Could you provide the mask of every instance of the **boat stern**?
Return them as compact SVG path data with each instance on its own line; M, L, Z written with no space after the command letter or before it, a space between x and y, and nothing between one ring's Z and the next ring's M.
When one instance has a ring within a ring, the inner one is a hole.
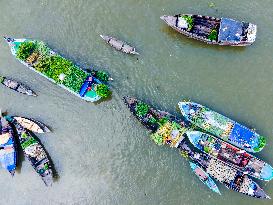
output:
M190 121L189 117L193 110L192 109L190 105L191 105L191 102L179 102L178 105L180 110L182 114L186 119Z
M266 181L270 181L273 177L273 169L269 164L265 164L265 167L264 165L261 171L261 175L260 173L262 179Z
M247 37L247 42L250 44L254 43L255 39L256 41L257 26L255 24L249 23L247 30L246 28L247 34L246 33Z
M247 194L251 196L253 196L257 198L264 199L271 199L271 197L267 195L265 191L256 183L253 180L251 184L250 182L248 189L248 193Z
M176 24L177 17L173 16L164 15L159 18L166 22L169 26L175 26Z
M4 37L4 39L8 44L11 50L11 53L15 56L16 56L16 52L20 45L22 43L26 41L26 39L16 39L9 37L4 36L3 39Z
M104 35L100 35L101 38L107 42L111 39L109 36Z
M13 38L11 38L6 36L3 36L4 39L11 49L12 48L15 46L14 41L15 43L15 39Z
M16 39L12 38L6 36L3 36L4 40L8 43L11 43L15 41L15 40Z
M202 133L198 131L187 131L186 134L189 140L193 145L199 149L199 141L203 140L202 139Z

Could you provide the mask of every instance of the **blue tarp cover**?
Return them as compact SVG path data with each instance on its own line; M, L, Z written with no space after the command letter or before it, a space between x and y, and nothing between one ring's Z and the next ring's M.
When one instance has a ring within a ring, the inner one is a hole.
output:
M242 30L243 25L242 22L239 22L232 19L226 18L222 18L221 21L219 32L218 39L220 42L231 41L239 41L241 40Z
M237 123L235 123L231 134L230 135L230 139L233 141L239 142L239 143L243 144L247 142L247 145L248 143L250 147L257 147L259 143L257 140L257 137L254 132Z

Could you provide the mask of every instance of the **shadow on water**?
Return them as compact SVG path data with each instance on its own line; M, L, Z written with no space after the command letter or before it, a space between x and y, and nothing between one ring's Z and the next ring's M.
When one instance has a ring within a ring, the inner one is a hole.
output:
M227 50L227 51L240 53L245 51L247 47L243 46L227 46L215 45L211 45L201 41L196 40L192 38L190 38L176 31L170 27L169 26L165 26L161 28L161 31L171 36L172 38L182 40L180 41L184 44L192 46L196 48L204 48L213 49L218 51L222 51Z

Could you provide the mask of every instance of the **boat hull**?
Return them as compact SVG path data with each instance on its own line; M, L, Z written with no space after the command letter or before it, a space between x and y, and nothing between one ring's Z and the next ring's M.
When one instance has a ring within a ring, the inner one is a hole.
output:
M11 123L16 127L17 133L19 137L19 141L22 148L25 156L31 164L34 169L40 176L44 182L46 186L51 186L53 182L53 172L51 163L44 148L34 135L33 135L16 121L17 120L10 118Z
M180 102L178 105L180 109L183 116L194 125L209 133L210 133L238 147L246 150L249 152L258 152L262 150L265 145L265 138L260 135L252 130L218 113L213 111L208 108L196 103L192 102Z
M103 40L114 48L119 51L123 51L121 52L129 54L139 55L138 51L137 53L136 50L136 49L128 44L124 42L113 37L104 35L100 35L100 36Z
M153 121L149 119L154 118L156 118L158 122L161 119L165 119L170 121L174 121L181 125L181 126L186 127L188 126L187 122L181 119L180 119L173 115L167 112L158 110L153 108L149 106L146 114L142 116L137 114L137 105L143 103L143 102L133 97L129 97L127 96L123 98L123 99L125 103L129 108L131 113L148 129L153 132L155 132L160 126L161 125L157 122L153 122Z
M2 81L1 83L7 87L19 93L24 94L29 96L33 96L36 97L37 95L37 94L26 86L14 80L4 77L2 77ZM1 82L1 78L0 76L0 80Z
M207 16L188 14L179 14L177 15L171 16L165 15L160 17L164 22L175 30L184 35L190 38L191 38L210 44L226 46L247 46L252 44L255 40L255 38L250 41L246 40L236 41L227 41L229 40L222 41L215 39L217 40L212 40L208 38L209 34L204 35L205 32L206 34L206 30L212 31L210 30L215 29L218 31L220 29L221 19L213 17ZM195 25L193 26L196 31L194 32L189 30L185 28L179 27L179 19L183 16L189 16L195 18L203 19L203 22L206 21L209 23L213 22L215 24L209 25L199 25ZM256 25L251 24L255 29L253 29L255 33L252 35L256 36L256 29ZM200 30L197 29L200 28Z
M16 116L13 116L14 119L23 127L28 130L32 132L39 133L46 133L50 132L50 129L44 124L36 120L28 118Z

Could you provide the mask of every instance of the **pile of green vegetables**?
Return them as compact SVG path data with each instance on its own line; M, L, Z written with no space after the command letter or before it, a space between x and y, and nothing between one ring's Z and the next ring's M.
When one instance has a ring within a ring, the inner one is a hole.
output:
M141 117L145 116L148 112L149 111L149 107L146 103L140 102L138 102L136 106L136 115L140 117Z
M188 30L189 31L193 28L194 24L194 20L192 16L185 15L181 17L184 19L185 19L188 25L187 31Z
M216 29L212 29L210 32L209 37L208 35L208 39L212 41L216 41L217 39L218 34Z
M266 144L266 140L265 137L261 136L259 138L259 143L258 147L256 147L255 146L254 151L258 152L263 149Z
M50 54L50 50L43 42L39 41L26 41L21 43L16 53L16 57L22 61L26 61L28 57L35 52L39 54L38 62L33 66L36 70L40 72L56 82L56 83L61 84L73 91L79 93L81 87L84 82L88 76L87 72L84 71L77 66L72 63L71 61L66 59L59 55L54 54ZM111 92L106 84L97 84L95 88L96 93L101 97L107 97L111 95ZM103 82L107 81L109 77L105 72L97 72L95 77Z

